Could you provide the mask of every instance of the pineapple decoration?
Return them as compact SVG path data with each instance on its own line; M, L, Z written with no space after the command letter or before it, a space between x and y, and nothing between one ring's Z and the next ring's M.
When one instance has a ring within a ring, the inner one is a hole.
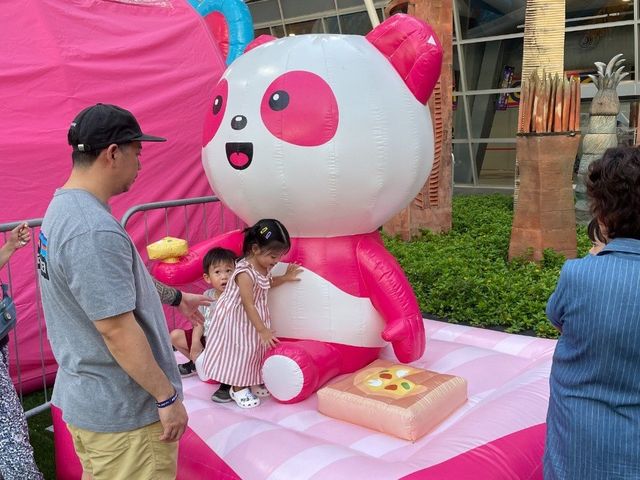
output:
M629 73L623 72L625 59L621 58L623 54L618 54L611 59L608 64L601 62L595 62L597 69L597 75L589 75L598 90L591 103L589 123L584 136L582 146L582 155L576 180L576 218L578 223L587 224L591 217L586 194L585 178L590 164L597 159L602 157L606 149L618 146L617 129L617 116L620 111L620 104L617 92L617 86Z

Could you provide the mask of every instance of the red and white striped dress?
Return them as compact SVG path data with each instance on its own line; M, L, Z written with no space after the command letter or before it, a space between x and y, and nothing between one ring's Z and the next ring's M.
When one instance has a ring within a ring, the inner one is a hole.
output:
M265 276L255 270L253 266L244 259L240 259L233 274L216 305L204 353L203 364L204 374L214 380L234 386L248 386L262 384L261 366L267 347L261 343L259 334L248 318L240 297L239 287L234 279L242 272L248 273L253 282L253 295L256 308L267 329L271 325L269 312L267 306L267 293L270 286L270 275Z

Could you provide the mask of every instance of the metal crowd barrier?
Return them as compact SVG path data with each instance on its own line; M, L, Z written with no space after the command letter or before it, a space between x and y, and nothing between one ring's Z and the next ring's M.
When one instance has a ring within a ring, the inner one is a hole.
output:
M124 228L144 221L144 239L146 244L156 240L149 237L149 220L151 216L162 215L163 229L167 236L172 232L182 232L172 234L182 236L188 239L193 238L204 239L216 234L243 226L238 217L223 213L223 208L217 197L212 196L148 203L132 207L122 216L121 223ZM42 388L44 399L43 403L25 412L27 418L36 415L50 407L50 401L48 397L45 363L44 346L47 341L44 328L44 316L41 303L39 279L37 263L37 240L42 219L38 218L24 221L19 221L0 223L0 234L4 244L10 231L20 224L26 222L31 230L32 239L31 244L31 267L33 271L36 284L34 292L34 298L30 299L36 307L36 318L38 327L39 347L39 356L41 367ZM20 360L19 335L19 329L15 329L10 344L16 366L17 378L16 389L22 401L23 391L22 372ZM0 277L9 283L13 290L12 274L13 257L0 272ZM189 215L193 215L193 209L201 209L202 220L197 225L189 224ZM183 225L176 225L170 222L170 218L176 220L175 209L182 209ZM212 228L209 221L217 207L220 220L216 228ZM176 319L176 309L170 309L171 322L175 327ZM225 216L233 218L225 220ZM9 292L13 297L13 291Z
M33 416L49 408L50 402L48 397L46 371L45 368L45 358L43 350L45 341L44 330L44 318L40 299L39 282L37 272L37 239L42 220L41 218L37 218L28 220L4 223L0 224L0 233L2 233L3 240L2 244L6 243L9 232L20 224L27 223L31 231L32 240L30 244L31 252L31 270L33 271L36 284L35 294L33 299L33 303L36 307L36 318L38 327L39 347L39 357L41 368L42 389L45 402L25 412L28 417ZM20 359L19 336L19 329L15 328L12 333L12 341L9 346L13 351L16 365L17 377L16 389L22 401L23 398L22 377L22 372ZM0 272L0 278L8 281L10 288L10 296L14 296L12 276L12 263L15 263L12 257Z

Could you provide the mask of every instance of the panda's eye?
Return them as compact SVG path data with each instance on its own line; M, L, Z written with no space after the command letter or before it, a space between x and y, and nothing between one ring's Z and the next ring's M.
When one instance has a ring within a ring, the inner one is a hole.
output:
M269 105L272 110L276 111L280 111L286 108L289 104L289 95L286 91L282 90L277 90L279 91L274 92L269 99Z
M214 115L218 114L222 108L223 104L223 96L219 95L215 97L213 104L212 110Z
M336 133L339 121L339 112L337 100L330 85L319 75L308 71L294 70L285 73L274 79L264 92L260 105L260 113L263 123L269 132L276 137L290 144L309 147L323 145L333 138Z
M205 121L205 126L203 130L203 146L206 146L216 134L220 126L225 114L226 104L226 100L228 97L228 84L226 79L221 79L215 87L210 98L213 98L210 109L207 113Z

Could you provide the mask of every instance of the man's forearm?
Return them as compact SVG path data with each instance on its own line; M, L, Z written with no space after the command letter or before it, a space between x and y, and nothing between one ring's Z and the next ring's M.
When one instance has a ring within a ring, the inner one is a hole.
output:
M154 278L154 283L160 297L161 303L168 305L172 305L176 306L178 304L177 300L180 295L179 290L164 284L155 279Z
M172 396L174 392L174 387L156 362L147 339L132 312L95 322L96 327L103 337L108 349L122 369L138 384L158 401L162 401Z

